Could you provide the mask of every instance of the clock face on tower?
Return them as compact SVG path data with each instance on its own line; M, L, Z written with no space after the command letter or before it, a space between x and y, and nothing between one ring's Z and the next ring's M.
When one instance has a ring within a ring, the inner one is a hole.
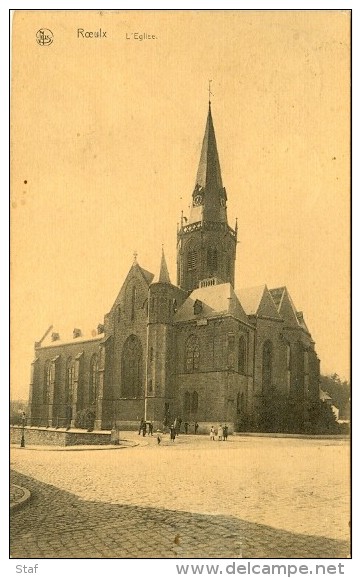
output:
M194 206L198 206L202 204L203 200L203 199L202 195L196 195L193 202Z

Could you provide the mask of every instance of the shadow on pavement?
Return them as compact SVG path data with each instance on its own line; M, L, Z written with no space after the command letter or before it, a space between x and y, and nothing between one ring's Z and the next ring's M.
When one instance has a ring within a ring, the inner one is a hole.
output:
M10 482L24 487L31 491L31 499L21 509L11 513L10 530L10 554L12 558L346 558L349 554L349 542L315 536L296 534L263 525L247 522L231 516L198 514L155 508L104 503L97 501L85 501L72 494L13 471Z

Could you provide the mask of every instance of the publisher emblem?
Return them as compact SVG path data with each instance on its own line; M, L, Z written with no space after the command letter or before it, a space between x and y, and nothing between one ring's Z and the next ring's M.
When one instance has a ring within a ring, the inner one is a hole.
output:
M39 45L43 46L47 46L51 44L52 44L54 38L52 33L51 30L45 28L41 28L36 34L36 40Z

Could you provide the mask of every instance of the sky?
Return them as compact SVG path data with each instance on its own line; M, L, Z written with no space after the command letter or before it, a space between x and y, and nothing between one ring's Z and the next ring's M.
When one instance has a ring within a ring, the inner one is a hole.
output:
M350 94L350 17L347 11L209 11L16 11L13 24L11 168L11 398L27 398L34 346L51 324L66 339L76 326L89 336L113 304L137 251L139 265L157 274L163 245L172 282L176 283L176 230L182 209L186 216L195 181L207 114L209 79L212 92L212 112L224 185L227 189L229 225L238 224L236 288L267 284L268 288L286 285L298 310L302 311L316 344L323 374L336 372L344 379L349 379L350 339L350 170ZM36 32L44 26L53 32L53 43L47 47L36 44ZM101 28L106 37L84 39L78 30L97 31ZM136 33L157 36L151 39L135 40Z

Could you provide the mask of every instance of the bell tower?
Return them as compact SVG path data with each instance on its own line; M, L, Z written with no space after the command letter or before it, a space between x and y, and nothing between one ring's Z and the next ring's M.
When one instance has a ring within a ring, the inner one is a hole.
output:
M177 237L177 282L178 286L189 292L198 287L202 280L212 279L216 282L230 282L234 287L234 278L237 236L237 223L234 230L228 225L227 214L227 190L223 187L210 101L205 131L195 185L192 195L190 212L188 221L182 214L180 226Z

